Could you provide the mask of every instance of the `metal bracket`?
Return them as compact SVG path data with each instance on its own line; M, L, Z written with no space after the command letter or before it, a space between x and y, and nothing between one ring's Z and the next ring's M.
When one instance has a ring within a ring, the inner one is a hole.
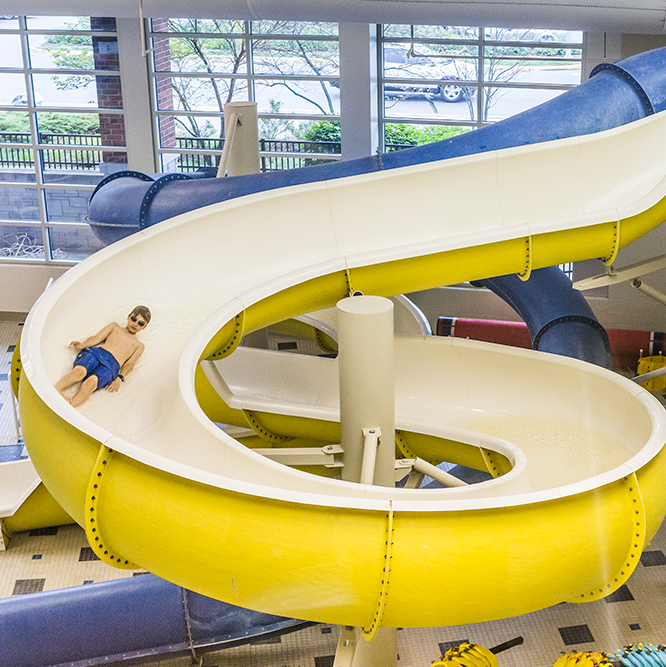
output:
M121 569L137 569L137 566L117 554L112 553L101 532L99 510L99 499L103 480L114 454L114 450L102 445L92 472L86 493L85 530L88 541L98 558L109 565Z
M614 262L617 257L620 245L620 221L618 220L613 222L612 241L611 251L609 255L603 260L606 265L610 265Z
M381 430L378 426L373 428L366 428L362 429L364 438L363 455L361 471L360 483L372 485L374 481L375 468L377 449L381 435Z
M456 487L467 486L467 483L420 458L418 457L411 459L403 459L396 462L396 469L401 468L411 468L421 474L429 476L443 485L447 487ZM404 477L404 473L400 478Z
M646 533L646 515L645 508L640 491L637 478L635 472L623 478L631 515L631 534L629 538L630 544L626 558L614 576L609 577L607 581L600 584L590 591L581 593L580 597L567 601L574 603L582 603L603 598L618 590L629 578L634 571L640 560L640 556L645 545Z
M384 564L382 580L382 586L377 607L371 623L367 628L363 628L362 633L365 639L369 641L374 638L381 623L385 606L387 593L392 555L393 537L393 510L392 501L389 499L389 511L387 517L386 539L384 553Z
M260 437L268 442L275 443L287 442L296 439L293 437L274 433L265 428L265 427L260 421L256 412L245 409L242 409L243 414L247 420L249 425L255 432Z
M517 274L521 281L527 281L530 277L532 269L531 235L525 238L525 267L523 271L517 273Z
M618 270L608 267L605 274L588 278L574 282L573 286L575 290L583 291L605 286L618 284L626 281L635 279L653 272L666 268L666 255L662 255L649 260L633 264Z
M234 317L234 329L225 345L209 356L208 358L214 360L225 358L231 354L239 345L244 334L245 324L245 310L243 310Z
M321 465L328 468L341 468L345 466L342 461L336 459L336 455L341 455L344 453L341 445L327 445L320 448L315 447L275 448L269 448L253 449L254 452L262 455L276 462L291 466L298 465Z

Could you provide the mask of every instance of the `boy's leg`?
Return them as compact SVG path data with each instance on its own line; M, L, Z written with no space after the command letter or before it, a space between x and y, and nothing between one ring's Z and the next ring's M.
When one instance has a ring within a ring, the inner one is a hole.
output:
M74 407L78 407L86 401L96 389L98 384L98 377L95 375L91 375L83 381L79 389L69 402Z
M86 377L87 371L85 367L76 364L73 369L59 380L55 385L56 390L61 393L78 382L82 381Z

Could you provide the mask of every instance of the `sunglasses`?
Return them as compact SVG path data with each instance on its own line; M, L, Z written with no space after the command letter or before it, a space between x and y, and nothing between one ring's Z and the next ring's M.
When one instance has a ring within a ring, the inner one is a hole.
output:
M132 322L137 324L140 327L145 327L147 323L143 320L138 320L137 316L131 314L130 318Z

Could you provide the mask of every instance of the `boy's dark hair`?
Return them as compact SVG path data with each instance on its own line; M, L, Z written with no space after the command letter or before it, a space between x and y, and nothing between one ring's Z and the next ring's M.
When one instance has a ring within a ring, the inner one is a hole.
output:
M145 306L139 305L134 308L130 314L130 316L133 315L143 317L148 324L151 319L151 313L149 309Z

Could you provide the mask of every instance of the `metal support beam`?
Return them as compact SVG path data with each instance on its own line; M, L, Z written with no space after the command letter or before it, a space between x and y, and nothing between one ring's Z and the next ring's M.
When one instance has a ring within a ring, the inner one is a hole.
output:
M343 448L339 445L328 445L321 448L314 447L312 448L271 448L253 449L254 452L262 455L274 461L287 465L322 465L329 468L340 468L344 466L343 462L335 458L343 454Z
M584 279L573 283L574 289L581 291L617 284L638 278L644 275L666 268L666 254L658 257L628 266L617 270L609 266L605 274Z
M666 305L666 295L644 283L640 278L637 278L632 281L632 286L641 292L662 304L662 305Z

